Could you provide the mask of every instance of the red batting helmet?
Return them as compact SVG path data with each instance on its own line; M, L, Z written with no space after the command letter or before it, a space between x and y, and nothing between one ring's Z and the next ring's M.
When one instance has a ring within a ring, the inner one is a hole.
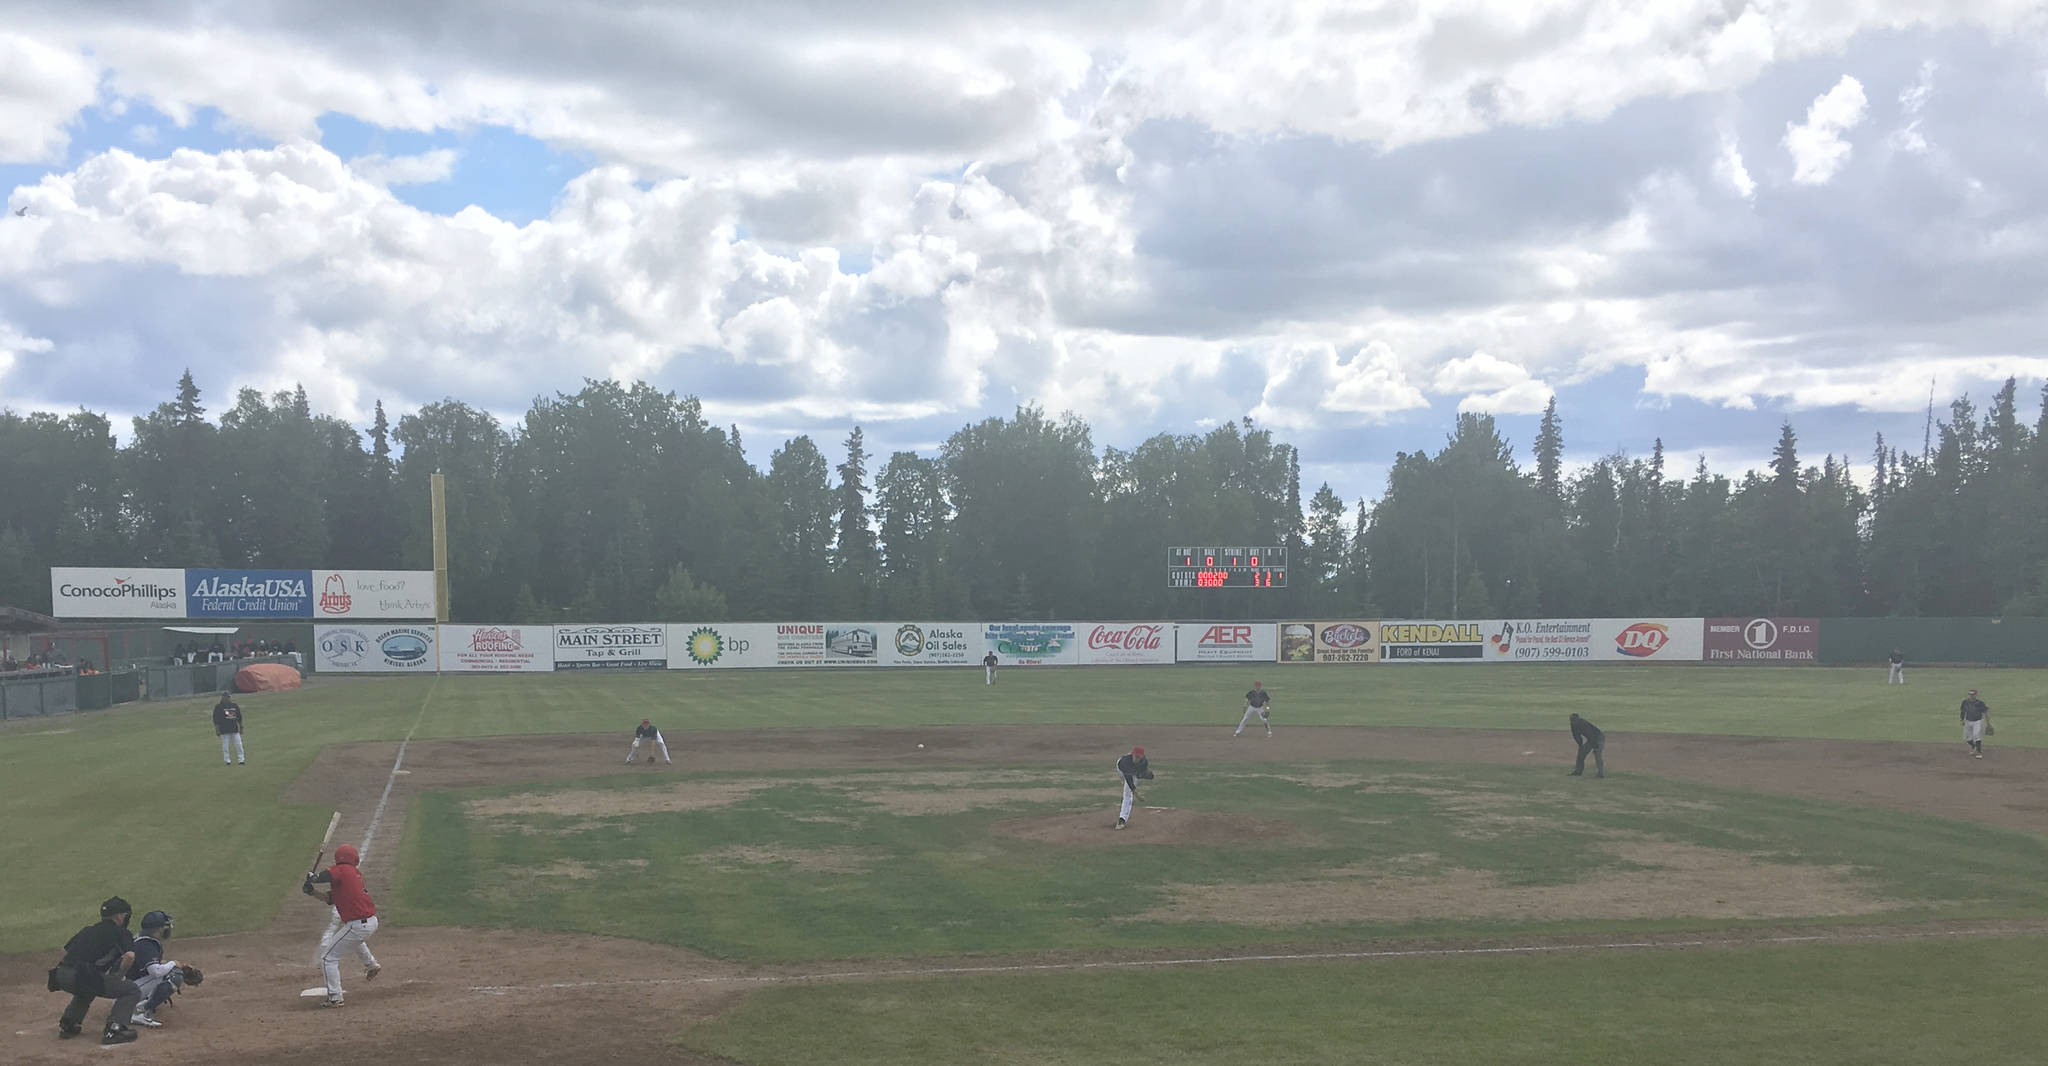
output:
M337 864L355 866L359 864L359 853L354 845L342 844L335 849L334 857Z

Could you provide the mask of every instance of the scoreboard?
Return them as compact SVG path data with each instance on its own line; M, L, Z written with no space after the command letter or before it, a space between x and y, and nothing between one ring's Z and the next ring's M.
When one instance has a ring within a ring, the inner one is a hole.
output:
M1241 587L1286 588L1287 550L1280 546L1229 546L1225 547L1177 547L1169 549L1168 570L1168 588L1179 589Z

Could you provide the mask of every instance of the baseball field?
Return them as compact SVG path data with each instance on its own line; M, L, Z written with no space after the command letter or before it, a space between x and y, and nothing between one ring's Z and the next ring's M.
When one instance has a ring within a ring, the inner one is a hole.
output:
M989 688L977 669L315 680L301 692L246 696L248 766L222 766L205 699L5 724L0 739L0 1062L328 1062L339 1047L357 1061L716 1063L1818 1063L2038 1063L2048 1026L2036 1004L2048 924L2048 671L1919 670L1900 688L1876 670L1615 667L1219 667L1008 670ZM113 893L177 917L170 955L208 971L139 1043L114 1051L55 1038L61 999L42 988L59 946ZM348 1007L320 1010L311 956L327 914L296 891L335 810L382 915L378 982L345 965ZM1607 778L1570 777L1572 711L1607 730ZM1118 833L1116 756L1144 744L1157 774ZM1979 761L1961 745L1956 701L1980 688L1998 730ZM1273 691L1275 735L1231 736L1252 680ZM674 764L624 763L633 726L647 717L663 730Z

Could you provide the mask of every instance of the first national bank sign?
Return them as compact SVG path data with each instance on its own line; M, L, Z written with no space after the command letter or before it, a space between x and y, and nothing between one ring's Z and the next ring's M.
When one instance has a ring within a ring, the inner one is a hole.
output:
M431 619L437 616L433 572L427 571L117 568L51 568L53 614L59 618L188 619Z

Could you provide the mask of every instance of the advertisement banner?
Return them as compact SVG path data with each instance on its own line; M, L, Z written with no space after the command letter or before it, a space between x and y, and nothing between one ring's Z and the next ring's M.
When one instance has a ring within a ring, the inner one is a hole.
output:
M891 666L978 666L987 649L976 623L949 623L905 623L883 626L881 632L886 635L885 664Z
M442 625L438 629L439 667L443 672L551 672L554 668L553 627L526 625Z
M314 672L375 673L433 672L438 662L435 633L433 627L372 627L337 625L315 626Z
M561 625L554 628L553 653L554 668L558 670L608 669L664 669L668 666L667 643L667 626L658 624Z
M775 666L775 625L770 623L689 623L668 626L668 644L674 651L668 662L669 669L725 669Z
M1003 665L1077 665L1080 661L1076 627L1073 623L1044 622L1022 623L984 623L979 626L986 647L997 655Z
M1380 623L1374 621L1289 622L1280 626L1279 661L1289 663L1327 663L1360 664L1377 662L1380 656Z
M315 596L315 616L324 619L432 619L437 616L434 573L430 571L317 570L312 572Z
M1380 622L1380 660L1384 662L1451 663L1476 663L1505 661L1512 653L1512 626L1499 620L1469 621L1429 621L1403 620Z
M1698 663L1702 650L1703 619L1641 618L1608 618L1604 619L1544 619L1504 621L1489 641L1488 656L1518 662L1609 662Z
M1819 626L1817 618L1711 618L1705 620L1703 662L1766 665L1811 665L1816 663L1819 645Z
M1171 664L1175 658L1175 627L1172 623L1152 622L1106 622L1081 624L1080 661L1082 665L1134 665Z
M309 618L314 616L311 572L307 570L187 569L185 573L187 618Z
M1176 662L1275 662L1278 654L1278 625L1270 623L1216 622L1180 623L1175 626Z
M51 568L52 616L60 618L140 618L177 620L186 618L185 571L172 568L111 568L55 567Z
M842 622L825 624L825 653L821 665L844 667L872 667L882 665L881 633L885 630L881 623Z

